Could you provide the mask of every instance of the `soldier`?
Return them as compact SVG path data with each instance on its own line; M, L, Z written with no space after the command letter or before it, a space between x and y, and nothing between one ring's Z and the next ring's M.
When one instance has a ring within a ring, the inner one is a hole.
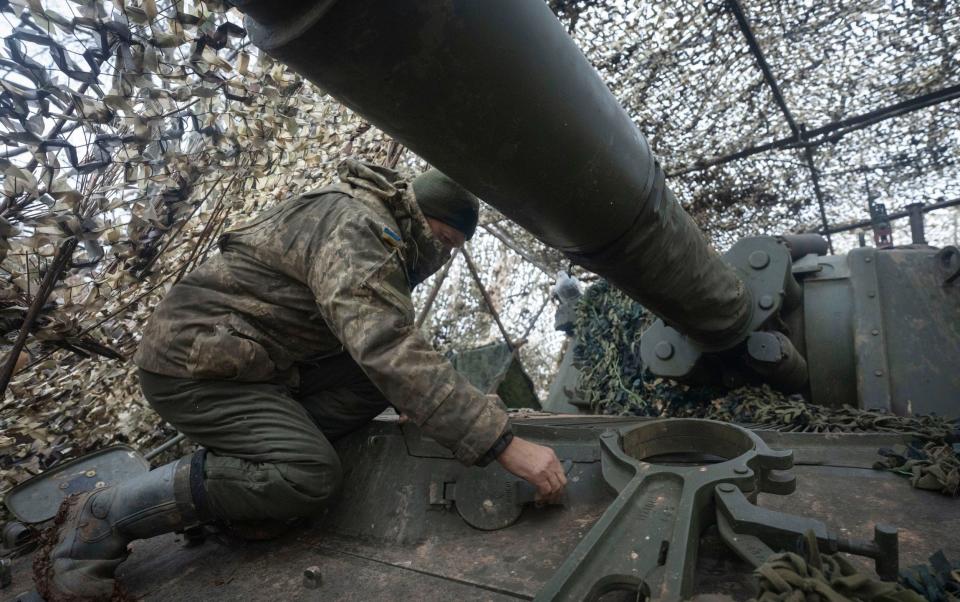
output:
M395 171L349 159L339 166L340 183L281 204L220 238L220 252L176 285L159 305L145 329L136 357L143 393L159 415L205 449L129 481L65 500L36 567L39 589L47 600L109 598L114 591L114 568L126 558L128 542L217 520L233 526L282 522L316 513L336 493L341 477L340 461L330 442L369 422L391 404L468 466L499 461L505 469L535 485L541 499L554 499L567 482L553 450L513 436L501 401L478 391L431 347L414 326L411 288L443 266L451 251L473 235L478 219L478 199L437 170L426 171L407 185Z

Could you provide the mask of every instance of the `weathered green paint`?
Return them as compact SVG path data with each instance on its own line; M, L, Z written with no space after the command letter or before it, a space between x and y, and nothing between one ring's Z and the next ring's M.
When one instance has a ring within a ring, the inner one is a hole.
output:
M854 355L852 338L836 334L852 332L852 300L846 263L842 256L812 257L806 263L819 270L818 277L804 280L804 315L809 315L812 319L804 321L807 360L810 383L810 396L820 404L832 407L841 407L845 404L852 404L857 398L856 376L855 367L851 359Z
M736 426L705 420L674 419L654 421L618 431L612 430L601 435L604 480L620 494L534 599L540 601L593 601L610 592L633 591L656 600L685 600L692 595L701 532L715 520L714 488L718 486L750 492L761 491L783 495L792 492L795 482L792 478L780 479L775 471L789 469L793 464L792 452L771 450L756 434ZM724 461L713 464L680 465L663 463L663 456L692 453L698 456L719 457Z
M954 368L955 359L960 356L960 286L956 283L946 283L937 265L937 250L929 247L878 250L870 248L857 249L840 258L818 258L819 271L809 273L803 280L806 300L807 345L817 345L823 354L808 353L811 374L836 373L835 382L843 375L848 384L839 383L849 396L849 374L855 374L856 396L843 398L820 384L815 385L813 401L833 405L857 403L860 407L888 409L900 415L931 414L953 417L960 415L960 372ZM838 303L810 303L813 292L825 286L833 288L831 295L839 296ZM833 328L823 327L823 322L833 323Z
M775 329L782 310L798 307L800 300L800 291L790 271L791 263L790 249L774 237L748 237L740 240L723 256L723 260L739 275L740 280L746 288L745 298L751 300L748 314L747 333L765 329ZM725 351L730 345L709 345L692 339L673 326L668 326L666 320L660 318L644 333L641 343L641 353L644 364L656 374L673 378L685 378L724 377L716 374L705 375L704 371L711 368L704 360L704 355L713 352ZM725 369L734 368L728 365Z
M930 414L952 417L960 415L960 371L952 369L951 358L960 357L960 283L945 278L937 249L926 247L880 249L858 248L843 256L805 256L792 264L786 250L772 237L742 239L723 257L741 273L756 304L750 323L751 330L785 330L788 336L781 371L760 370L749 344L742 352L709 357L711 350L658 321L644 334L641 346L644 364L656 374L674 378L719 379L743 368L741 358L765 380L790 392L804 392L812 403L835 407L846 405L890 411L899 415ZM759 261L760 253L766 253L770 261Z

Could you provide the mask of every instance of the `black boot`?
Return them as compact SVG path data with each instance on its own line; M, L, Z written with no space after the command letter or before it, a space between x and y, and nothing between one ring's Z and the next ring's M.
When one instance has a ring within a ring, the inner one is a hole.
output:
M128 555L127 545L133 540L147 538L197 525L209 519L203 499L203 452L184 458L117 485L70 497L63 502L51 530L46 534L44 544L34 561L34 573L38 590L48 602L67 600L110 600L115 588L114 570Z

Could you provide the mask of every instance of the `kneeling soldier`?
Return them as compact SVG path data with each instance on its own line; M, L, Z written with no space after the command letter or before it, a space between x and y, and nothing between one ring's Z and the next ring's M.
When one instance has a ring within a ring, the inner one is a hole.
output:
M283 203L226 234L219 240L220 252L177 284L159 305L145 329L136 358L143 392L159 415L205 449L129 481L68 499L60 510L50 546L38 558L38 587L48 600L109 598L114 590L114 569L126 558L128 542L215 521L236 525L283 521L316 513L337 491L341 477L340 461L330 442L367 423L391 404L468 465L483 465L497 459L507 470L535 484L542 499L557 496L567 481L553 450L512 436L502 402L477 390L430 346L414 326L411 289L436 271L477 227L478 199L441 173L431 169L407 184L394 171L348 159L339 168L340 183Z

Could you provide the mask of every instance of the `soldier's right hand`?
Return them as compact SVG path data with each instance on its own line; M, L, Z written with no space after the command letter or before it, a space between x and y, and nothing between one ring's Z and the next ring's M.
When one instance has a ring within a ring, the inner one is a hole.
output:
M534 485L537 490L536 500L545 503L553 503L557 501L567 482L563 468L553 449L530 442L515 436L510 443L497 459L504 468L513 474L520 477Z

